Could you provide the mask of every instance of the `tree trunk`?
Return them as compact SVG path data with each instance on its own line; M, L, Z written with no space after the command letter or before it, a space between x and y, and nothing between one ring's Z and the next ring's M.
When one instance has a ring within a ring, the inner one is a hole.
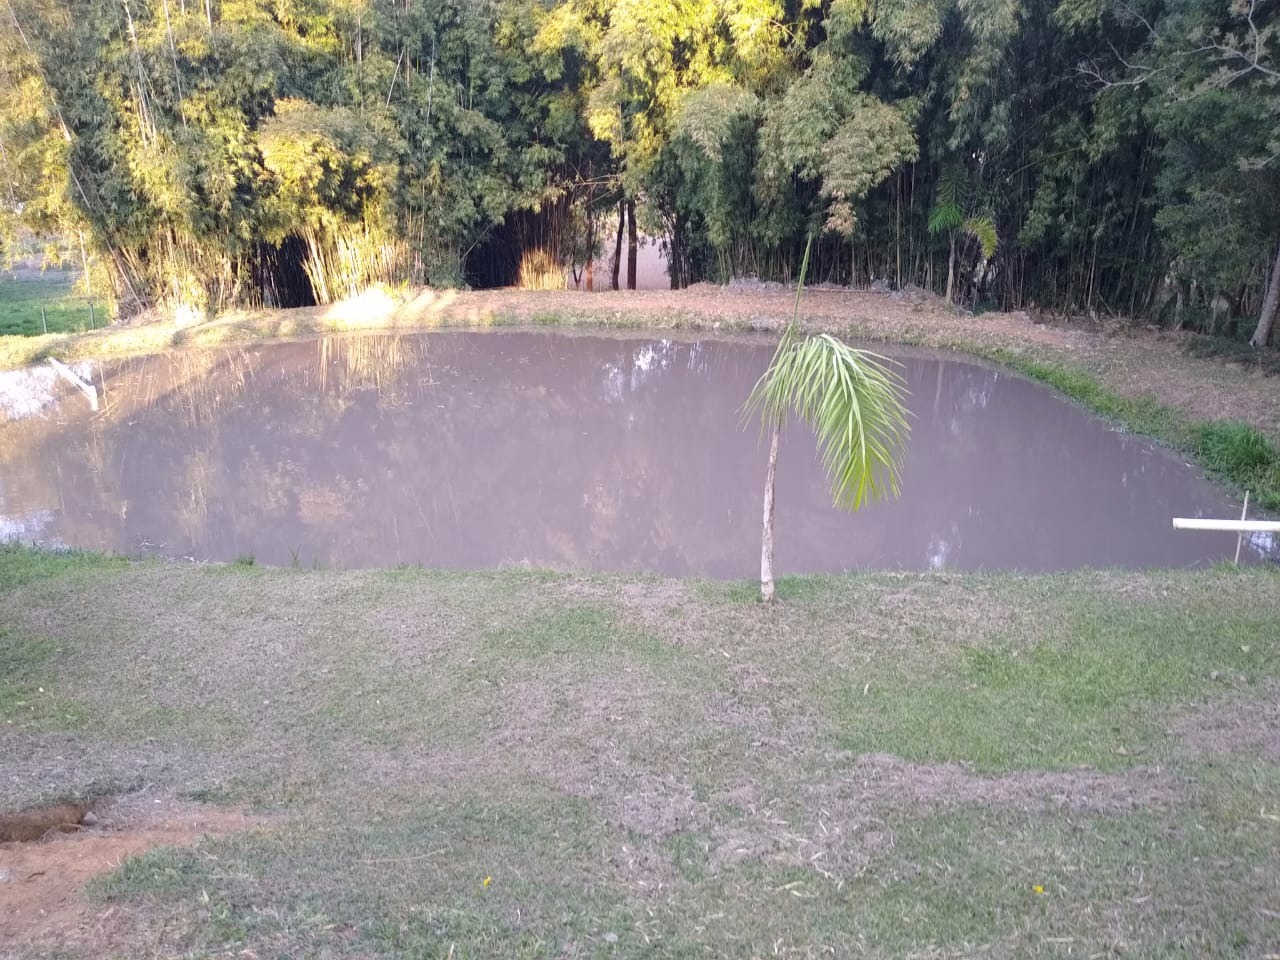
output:
M948 262L948 267L945 298L948 304L953 303L953 296L954 274L956 254L956 242L953 234L950 241L950 248Z
M1258 349L1264 348L1268 344L1273 324L1280 306L1280 249L1278 247L1273 263L1268 286L1263 302L1258 325L1250 341L1251 346Z
M626 219L626 207L624 201L619 201L619 220L616 234L615 247L612 269L611 288L615 291L619 289L619 279L621 263L623 237Z
M772 430L763 505L761 571L761 601L767 603L772 603L774 596L773 557L774 547L773 524L774 514L774 499L776 464L779 440L780 426L776 421Z
M634 199L628 199L626 203L628 226L627 290L636 290L638 238Z
M594 221L591 217L590 211L588 211L588 224L587 255L585 267L585 288L587 292L593 292L594 288Z
M673 221L669 250L668 270L671 289L676 290L681 289L685 284L683 277L683 252L680 238L683 231L683 225L678 212Z

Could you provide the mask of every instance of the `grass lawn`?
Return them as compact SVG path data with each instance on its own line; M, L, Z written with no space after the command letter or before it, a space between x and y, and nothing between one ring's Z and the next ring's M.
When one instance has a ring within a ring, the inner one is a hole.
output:
M0 273L0 335L33 336L43 334L45 321L49 333L78 333L92 329L88 302L75 285L73 273L51 269L42 274L25 271L19 276ZM103 304L99 301L94 304L97 327L103 326L109 319ZM45 311L44 320L41 314L42 305Z
M8 947L12 956L173 957L1272 957L1280 950L1280 574L1273 570L1055 575L864 575L782 581L776 608L761 608L750 584L534 573L336 572L142 563L6 548L0 558L0 808L106 792L240 808L253 814L249 828L180 848L161 844L89 883L69 924Z

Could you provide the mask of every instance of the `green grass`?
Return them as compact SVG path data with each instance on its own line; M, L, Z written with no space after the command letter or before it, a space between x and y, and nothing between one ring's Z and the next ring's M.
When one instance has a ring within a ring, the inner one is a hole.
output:
M90 313L89 302L77 288L71 274L53 269L38 278L13 278L0 276L0 336L35 336L45 333L54 334L77 333L104 326L109 319L105 306L99 299L94 301L94 316Z
M245 805L263 816L250 830L181 850L157 848L94 883L90 911L126 920L122 941L100 924L85 947L92 956L565 957L817 956L1263 957L1276 946L1272 916L1280 895L1280 751L1279 572L1270 570L1052 575L866 575L782 579L774 608L757 604L750 584L558 575L543 572L321 571L123 561L0 550L0 706L42 687L62 711L27 724L18 712L0 714L0 811L48 796L88 795L108 784L137 784L208 802Z
M1108 770L1129 766L1160 743L1161 705L1196 697L1213 675L1248 684L1280 672L1280 649L1272 642L1257 643L1276 625L1272 612L1242 610L1224 618L1217 604L1180 605L1171 610L1158 601L1114 607L1114 599L1105 594L1097 602L1082 596L1066 610L1062 619L1044 623L1032 637L1018 631L982 646L963 646L954 657L922 665L908 676L895 665L867 696L862 693L865 680L862 671L835 689L832 710L839 723L841 744L854 751L885 750L917 762L936 762L959 757L980 770L1067 769L1081 764ZM926 713L918 710L921 698L932 704Z
M1132 397L1123 395L1105 386L1097 377L1080 368L999 353L995 357L1029 378L1046 384L1101 415L1118 423L1135 432L1165 439L1176 437L1182 426L1178 413L1149 397Z
M1191 428L1191 447L1201 461L1213 472L1229 479L1238 487L1253 492L1254 502L1265 509L1280 510L1280 450L1254 427L1233 420L1194 424Z
M125 566L128 562L122 558L111 558L88 551L74 550L60 551L31 549L12 542L0 542L0 594L30 582L81 571L93 573L107 571L114 565Z
M516 627L506 625L486 634L483 638L486 650L498 656L529 658L561 657L628 656L642 662L665 662L679 655L678 648L660 641L634 625L618 622L611 612L594 606L578 605L555 611L545 616L527 618Z
M58 692L53 665L61 651L52 638L0 625L0 723L21 729L36 731L84 728L90 720L90 712L81 705L67 699Z

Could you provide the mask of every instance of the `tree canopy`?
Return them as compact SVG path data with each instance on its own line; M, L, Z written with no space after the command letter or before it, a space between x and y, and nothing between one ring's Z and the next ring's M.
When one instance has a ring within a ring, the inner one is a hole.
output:
M807 236L816 232L815 280L925 286L972 306L1116 314L1265 340L1280 291L1280 0L69 0L4 0L0 13L0 234L11 239L24 229L76 240L123 314L154 305L200 309L332 301L374 282L445 285L514 279L521 260L537 253L556 270L587 258L623 199L667 245L673 284L747 276L791 280Z

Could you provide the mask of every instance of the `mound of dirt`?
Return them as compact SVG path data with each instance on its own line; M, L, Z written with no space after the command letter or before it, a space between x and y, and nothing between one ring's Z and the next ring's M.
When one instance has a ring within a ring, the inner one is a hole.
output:
M93 811L94 801L66 802L25 809L6 814L0 814L0 843L17 843L38 841L53 833L73 833L96 822L97 818Z
M202 837L230 834L247 828L255 821L242 811L179 800L170 794L141 793L119 798L59 804L0 816L0 940L0 944L17 951L42 944L74 953L78 945L118 942L129 919L86 902L80 894L87 881L118 868L126 860L157 846L186 847L195 845Z

